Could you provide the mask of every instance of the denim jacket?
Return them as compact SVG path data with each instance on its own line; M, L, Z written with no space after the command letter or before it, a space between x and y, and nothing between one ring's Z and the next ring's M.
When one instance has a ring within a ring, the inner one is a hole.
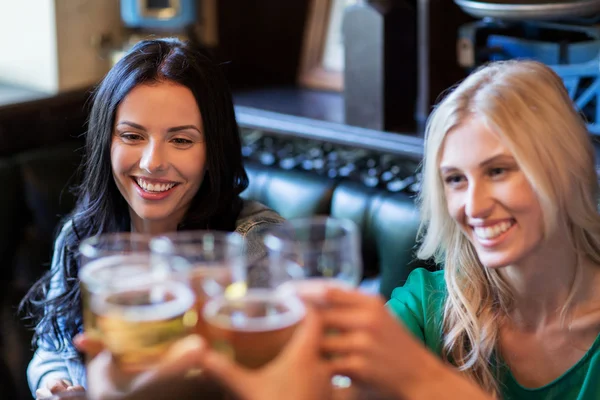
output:
M38 341L38 345L33 357L29 364L27 371L28 383L34 397L37 388L46 388L47 383L54 380L66 379L74 385L80 385L86 388L86 373L83 361L71 342L66 340L62 351L58 351L58 343L53 342L48 338L41 337ZM244 237L247 247L245 251L250 261L259 259L267 255L262 242L262 237L266 228L274 224L278 224L284 221L276 212L257 202L244 200L244 205L236 222L236 227L235 231ZM63 227L55 242L54 252L51 267L53 275L47 297L51 298L59 294L63 289L60 277L62 271L64 238L71 225L70 221Z

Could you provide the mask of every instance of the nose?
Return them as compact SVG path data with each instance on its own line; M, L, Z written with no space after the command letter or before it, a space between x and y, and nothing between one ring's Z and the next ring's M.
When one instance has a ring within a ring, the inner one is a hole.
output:
M485 182L471 182L468 189L465 209L466 214L469 218L476 219L480 219L488 217L492 211L494 202L493 197L488 186Z
M143 151L142 156L140 160L140 168L146 171L151 174L154 173L159 172L165 169L166 161L160 143L153 141L149 141L145 147Z

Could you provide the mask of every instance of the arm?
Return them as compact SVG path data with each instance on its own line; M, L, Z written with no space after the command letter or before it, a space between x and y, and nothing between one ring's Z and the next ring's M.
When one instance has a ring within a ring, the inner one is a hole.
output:
M53 341L42 333L37 342L37 348L31 361L27 369L27 376L29 387L35 398L37 389L48 389L58 382L66 381L73 382L68 369L64 356L58 350L58 344ZM53 298L60 294L64 289L62 283L61 275L63 272L63 249L67 230L70 229L70 223L66 223L55 241L54 251L52 259L51 270L52 276L49 289L46 298ZM64 343L68 348L63 351L76 355L76 350L68 343Z
M363 384L377 390L383 395L401 399L457 398L490 399L477 386L458 374L451 365L447 365L438 357L442 340L441 319L445 294L443 276L439 273L432 273L422 270L415 270L403 288L396 289L386 309L382 298L365 295L357 291L329 290L326 295L327 308L323 312L324 325L340 333L323 338L323 352L336 355L330 362L335 373L350 376L357 384Z

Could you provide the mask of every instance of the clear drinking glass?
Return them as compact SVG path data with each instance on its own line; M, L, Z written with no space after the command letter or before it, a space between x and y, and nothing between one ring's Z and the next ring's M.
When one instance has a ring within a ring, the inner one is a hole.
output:
M203 311L203 315L206 322L206 336L213 348L227 355L240 364L248 368L260 368L275 358L286 345L305 316L306 310L302 301L297 296L282 296L279 292L269 289L249 289L243 296L233 297L223 294L215 297L208 301Z
M108 256L138 253L149 253L150 249L149 244L153 236L145 234L126 232L118 232L93 236L82 241L79 247L82 266L93 260Z
M306 301L316 302L327 287L355 288L359 284L363 272L359 230L355 223L350 220L327 217L312 217L292 220L269 230L264 241L268 251L269 268L273 285L278 287L278 291L284 295L296 294ZM335 376L332 381L335 387L348 387L351 383L349 377Z
M236 233L215 231L183 231L154 238L151 242L150 246L154 254L166 256L174 256L184 258L187 264L174 264L173 273L180 279L187 282L195 293L196 299L195 307L197 314L196 332L203 336L205 332L205 326L202 316L202 310L207 300L212 297L226 292L240 295L245 292L245 268L244 241L242 236Z
M275 286L282 285L280 289L298 290L310 297L310 293L318 292L328 286L349 287L356 287L362 278L362 261L360 247L360 237L357 226L350 220L327 217L315 217L291 220L268 231L264 241L268 251L269 267Z
M149 253L132 253L128 254L115 254L88 260L86 264L81 267L79 274L82 303L84 331L92 337L97 336L97 317L92 311L90 305L92 296L107 290L116 290L120 288L158 280L164 280L168 278L174 265L188 264L185 260L173 257L167 258Z
M196 323L197 316L193 308L196 296L186 283L166 277L160 278L148 275L141 279L123 279L117 284L91 295L90 308L95 318L96 327L105 346L111 353L121 371L128 373L135 373L147 370L156 364L175 341L191 333Z

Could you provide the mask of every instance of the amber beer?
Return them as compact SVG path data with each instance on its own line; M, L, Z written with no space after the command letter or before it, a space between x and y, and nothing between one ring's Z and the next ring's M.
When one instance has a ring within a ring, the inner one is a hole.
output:
M206 303L210 298L223 293L226 288L232 281L231 272L229 268L222 268L214 266L209 267L197 266L192 266L189 271L179 272L175 275L180 280L187 283L193 290L195 297L195 301L192 312L190 312L189 320L194 322L194 331L201 336L206 336L206 325L202 313L204 307Z
M92 336L97 335L95 315L91 312L90 305L90 300L92 295L98 293L107 288L117 288L120 286L125 286L130 282L135 282L139 283L145 280L156 279L161 276L159 269L151 266L149 257L140 255L113 255L88 262L87 264L83 266L79 274L83 313L84 332Z
M173 342L185 336L192 330L194 321L190 321L189 312L192 308L195 300L194 294L185 283L174 281L167 281L92 295L91 299L92 311L95 315L97 328L107 349L111 352L120 368L125 372L137 372L146 370L158 362Z
M301 300L294 296L280 296L275 291L264 289L251 289L243 296L232 300L223 295L216 297L207 303L203 313L206 323L206 329L207 337L213 348L230 356L238 363L248 368L260 368L275 358L289 341L305 314L305 309Z

